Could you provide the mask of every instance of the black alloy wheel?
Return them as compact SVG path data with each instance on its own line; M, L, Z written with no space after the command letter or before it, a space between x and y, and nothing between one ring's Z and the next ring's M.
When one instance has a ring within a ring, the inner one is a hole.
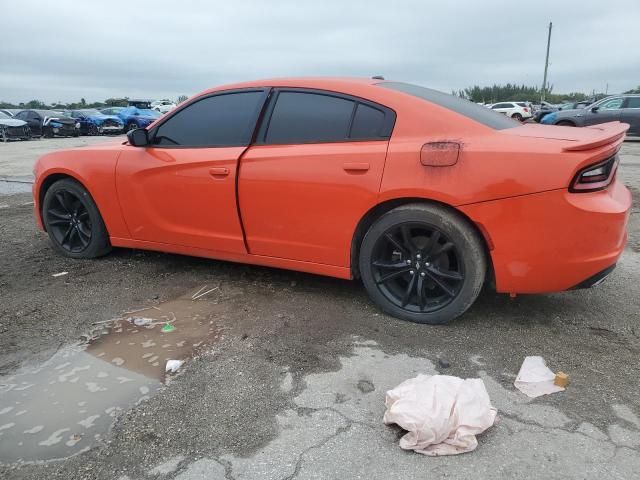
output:
M436 311L449 304L459 293L464 280L464 266L461 255L457 248L437 227L424 223L408 222L392 226L377 241L371 261L372 270L376 284L385 297L394 304L406 310L419 313Z
M126 127L127 132L134 130L138 128L138 126L135 122L131 122L127 124L127 129Z
M483 285L487 267L487 258L481 238L469 223L454 210L444 206L424 203L404 205L384 214L372 225L362 241L359 258L359 270L365 287L369 295L385 312L402 319L420 323L439 324L446 323L464 313L476 299Z
M106 254L111 249L106 228L98 210L92 198L83 186L71 179L64 179L56 182L48 189L45 195L42 208L44 224L53 245L58 251L67 256L74 258L92 258Z

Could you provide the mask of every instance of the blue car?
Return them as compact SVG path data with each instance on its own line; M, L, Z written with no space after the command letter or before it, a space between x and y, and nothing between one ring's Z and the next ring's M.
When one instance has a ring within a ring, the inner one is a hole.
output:
M96 109L83 109L79 110L65 111L66 115L78 121L80 125L80 134L85 135L118 134L124 132L124 123L119 117L112 115L106 115Z
M158 112L150 109L141 109L134 106L124 108L117 114L124 123L127 132L137 128L145 128L162 115Z

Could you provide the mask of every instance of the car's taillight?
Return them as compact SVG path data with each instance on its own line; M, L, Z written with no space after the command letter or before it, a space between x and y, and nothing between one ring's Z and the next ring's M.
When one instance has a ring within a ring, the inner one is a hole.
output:
M575 193L590 192L604 189L612 182L615 177L619 160L617 154L606 160L586 167L580 170L574 177L571 183L569 190Z
M529 112L529 109L526 107L523 108L524 112Z

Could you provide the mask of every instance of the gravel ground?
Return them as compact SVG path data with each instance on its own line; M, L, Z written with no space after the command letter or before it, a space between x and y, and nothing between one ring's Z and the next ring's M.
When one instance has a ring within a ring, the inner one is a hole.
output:
M209 285L220 287L206 297L216 329L222 333L183 367L182 371L150 398L117 416L112 427L87 451L67 459L41 464L0 466L0 478L24 479L283 478L399 478L431 476L461 478L636 478L640 469L640 390L638 386L640 342L640 204L640 143L624 144L620 175L634 193L629 244L614 274L598 288L552 295L520 296L515 299L485 291L471 310L448 327L429 327L402 322L380 313L369 301L360 283L279 270L166 254L119 249L98 261L71 261L55 254L44 234L35 229L29 194L0 180L0 218L0 384L17 371L33 368L93 331L93 323L113 318L130 309L160 305ZM480 437L477 451L457 457L429 458L398 449L399 430L382 425L384 391L419 372L483 378L499 414L496 425ZM565 392L530 400L512 388L514 379L525 355L543 355L552 369L569 373L571 382ZM0 176L27 181L36 155L79 139L0 144ZM0 413L0 427L11 419Z

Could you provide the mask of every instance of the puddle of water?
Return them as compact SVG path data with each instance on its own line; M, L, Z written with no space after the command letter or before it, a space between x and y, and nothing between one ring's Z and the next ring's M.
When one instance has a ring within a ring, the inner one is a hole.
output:
M0 463L30 463L66 458L89 449L109 429L117 415L154 394L165 380L165 364L168 359L182 360L193 356L201 349L217 340L221 332L213 321L219 307L202 299L194 301L190 296L126 315L124 319L106 324L89 342L65 348L59 351L43 364L0 379ZM170 332L162 331L168 320L176 329Z

